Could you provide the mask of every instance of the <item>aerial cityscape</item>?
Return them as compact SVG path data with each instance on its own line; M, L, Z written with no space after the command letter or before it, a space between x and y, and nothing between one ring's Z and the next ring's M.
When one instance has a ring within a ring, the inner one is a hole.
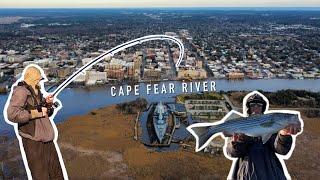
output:
M286 163L293 179L314 179L319 176L320 166L318 161L319 151L305 153L311 149L319 149L320 130L319 125L320 107L320 11L316 8L226 8L194 7L189 8L80 8L76 9L60 8L19 9L11 8L0 8L0 179L26 179L26 173L19 147L19 143L13 131L13 127L5 122L5 105L13 85L21 76L24 69L29 65L35 64L43 69L49 81L45 83L46 91L50 93L72 74L101 54L125 42L148 35L167 35L179 39L184 45L183 59L178 69L176 65L180 52L179 46L173 42L165 40L155 40L141 43L106 57L91 68L82 73L65 88L58 97L61 107L52 121L56 123L59 134L58 142L70 179L226 179L232 162L224 156L223 147L226 141L222 138L215 138L200 152L195 152L196 140L185 128L195 123L213 123L221 120L231 111L244 112L243 99L250 91L257 90L268 98L271 110L291 110L300 112L305 124L303 134L299 135L292 156ZM199 0L205 4L210 2ZM31 0L30 5L36 2Z
M22 10L15 12L9 9L5 9L1 12L0 25L0 67L1 71L0 76L1 88L8 88L21 73L24 67L32 63L37 64L44 69L51 83L59 82L78 68L112 47L129 40L151 34L163 34L173 36L180 39L186 47L182 67L177 71L174 66L179 56L179 49L171 42L156 41L144 43L126 50L95 65L91 70L77 78L76 83L83 85L92 85L110 82L132 81L183 80L204 79L208 78L219 79L268 79L272 78L283 79L314 79L320 77L320 68L319 37L320 32L319 11L311 11L300 12L290 11L264 11L260 12L250 11L233 11L226 13L222 11L198 10L180 10L161 9L157 10L117 9L87 10L86 16L81 10L71 10L72 16L64 15L63 10L55 9L46 14L42 11Z

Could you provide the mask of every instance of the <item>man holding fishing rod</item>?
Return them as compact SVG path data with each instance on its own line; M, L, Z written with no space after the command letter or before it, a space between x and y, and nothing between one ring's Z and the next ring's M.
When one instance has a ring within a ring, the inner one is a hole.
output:
M43 72L41 74L40 67L33 65L26 67L22 76L16 85L13 86L6 108L6 118L14 125L19 124L15 129L20 143L20 147L25 165L27 170L27 174L29 179L33 178L35 180L64 179L56 148L54 142L53 142L55 135L54 129L49 118L53 113L53 95L48 95L45 99L41 92L41 88L43 88L43 82L41 87L40 81L46 79Z
M281 130L277 133L273 134L268 141L264 145L262 142L261 137L250 137L244 134L235 134L230 138L228 140L226 151L228 155L234 158L238 158L233 166L233 169L231 169L228 179L247 180L282 180L287 179L283 168L281 163L275 153L285 155L290 151L293 141L291 135L295 135L300 131L300 127L292 126L293 125ZM256 93L251 95L250 95L245 103L246 111L247 115L250 116L260 115L265 113L267 109L267 101L263 97Z

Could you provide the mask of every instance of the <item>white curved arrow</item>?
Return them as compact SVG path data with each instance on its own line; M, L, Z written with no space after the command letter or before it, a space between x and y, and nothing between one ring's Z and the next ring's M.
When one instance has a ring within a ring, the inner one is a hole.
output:
M184 51L184 46L180 40L174 37L165 35L147 35L149 36L144 36L127 42L117 46L109 50L95 58L83 66L70 76L57 87L51 95L56 96L67 86L82 72L87 70L100 61L106 56L108 55L113 56L114 54L127 48L135 45L140 44L143 42L154 40L170 40L178 44L180 50L178 62L175 65L177 71L179 67L183 57Z

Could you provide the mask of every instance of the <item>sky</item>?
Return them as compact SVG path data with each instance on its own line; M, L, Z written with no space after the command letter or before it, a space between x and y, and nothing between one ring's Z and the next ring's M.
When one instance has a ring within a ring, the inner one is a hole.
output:
M154 7L314 7L320 7L320 0L0 0L0 8L134 8L139 7L143 8Z

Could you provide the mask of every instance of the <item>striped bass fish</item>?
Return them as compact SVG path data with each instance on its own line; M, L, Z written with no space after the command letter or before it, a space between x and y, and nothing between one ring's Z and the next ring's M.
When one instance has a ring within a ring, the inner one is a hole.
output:
M261 137L264 144L268 141L272 134L276 133L290 125L295 125L301 128L301 123L299 120L299 111L297 114L285 113L271 113L265 114L246 117L239 116L239 114L232 112L228 119L219 121L215 123L196 123L191 125L186 128L196 139L196 152L200 151L208 145L212 139L220 134L217 134L222 132L224 136L230 137L235 133L241 133L253 137Z

